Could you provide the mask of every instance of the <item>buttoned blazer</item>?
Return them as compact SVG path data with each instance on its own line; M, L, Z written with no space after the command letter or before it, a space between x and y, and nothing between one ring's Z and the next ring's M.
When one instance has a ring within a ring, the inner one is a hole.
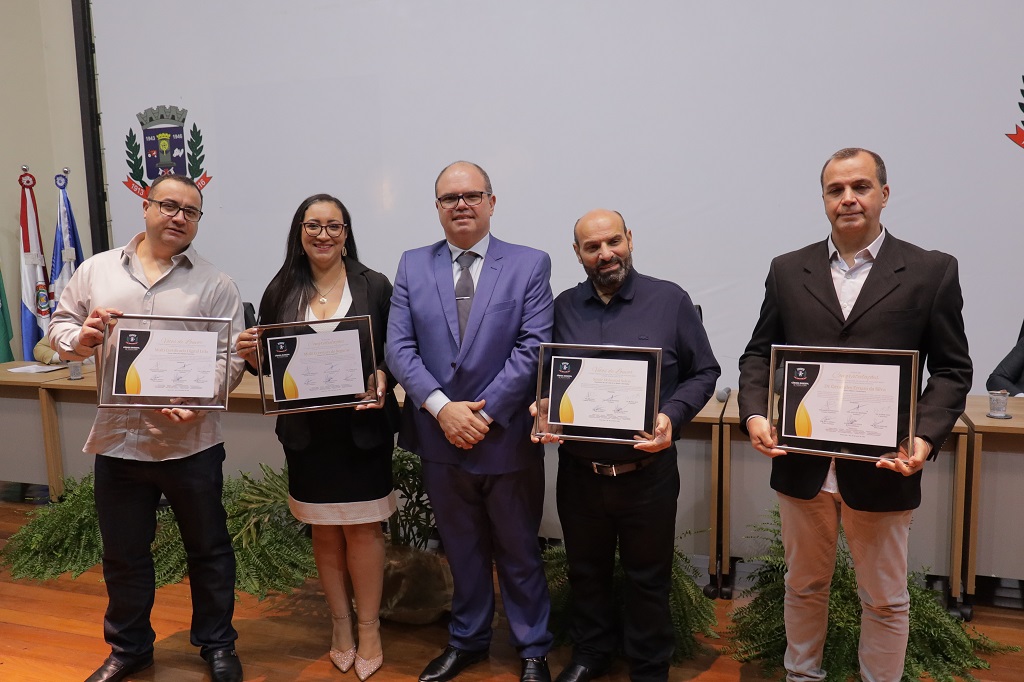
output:
M739 404L742 428L751 415L766 415L770 353L771 344L875 348L916 349L930 376L917 404L916 434L931 442L936 453L963 410L972 379L972 368L962 317L963 304L956 258L938 251L927 251L887 233L876 259L850 314L845 320L833 284L829 260L829 242L825 240L773 259L766 282L764 302L751 339L740 360ZM840 493L851 508L872 511L893 511L919 507L921 473L906 477L866 462L836 458L836 470ZM800 499L810 499L818 493L826 477L831 458L789 453L772 460L771 485L775 490Z
M492 234L477 285L464 340L460 343L451 254L445 241L403 253L396 276L388 330L387 363L406 393L398 444L420 455L424 460L456 465L471 473L495 474L521 470L534 458L543 456L542 447L529 441L532 422L528 409L535 396L539 344L550 340L554 308L550 287L550 259L546 253L527 247L505 243ZM484 412L494 420L485 438L469 450L460 450L448 442L435 418L421 406L434 389L441 389L452 401L486 401Z
M399 424L399 408L393 389L394 380L387 368L384 358L385 338L390 307L391 285L385 276L352 259L345 258L346 282L352 297L352 304L347 316L370 315L373 335L373 343L378 367L388 375L388 388L383 409L357 410L350 408L337 408L349 410L353 441L360 449L373 449L393 440ZM308 447L312 433L322 421L336 418L332 410L278 415L275 431L279 440L286 447L297 450ZM280 320L259 320L264 324L298 321L308 302L305 295L300 295L296 306Z

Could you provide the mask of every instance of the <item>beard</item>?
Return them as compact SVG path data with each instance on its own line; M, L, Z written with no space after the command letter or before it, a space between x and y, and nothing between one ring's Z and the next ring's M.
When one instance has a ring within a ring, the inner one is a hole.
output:
M616 256L605 262L598 263L596 268L584 268L587 275L597 289L605 293L614 293L622 285L632 268L632 256L630 251L624 258ZM599 268L616 262L620 267L615 270L607 272L601 272Z

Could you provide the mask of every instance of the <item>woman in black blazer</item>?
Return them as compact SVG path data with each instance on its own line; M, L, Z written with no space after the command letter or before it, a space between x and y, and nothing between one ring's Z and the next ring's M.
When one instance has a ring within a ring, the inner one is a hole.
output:
M334 623L330 659L343 673L353 667L361 681L380 668L383 658L378 619L382 589L385 546L381 523L397 509L392 480L391 458L398 421L398 406L392 390L393 381L384 364L384 341L393 287L385 276L367 268L358 261L351 217L343 203L333 196L318 193L301 202L292 219L284 264L268 286L259 305L259 323L301 322L300 331L287 330L288 334L334 331L337 325L316 323L320 320L359 315L370 315L376 359L377 403L354 407L279 415L275 432L285 451L289 477L289 506L297 519L312 526L315 562ZM251 327L238 336L237 350L256 371L256 329ZM358 649L352 626L352 600L358 615Z

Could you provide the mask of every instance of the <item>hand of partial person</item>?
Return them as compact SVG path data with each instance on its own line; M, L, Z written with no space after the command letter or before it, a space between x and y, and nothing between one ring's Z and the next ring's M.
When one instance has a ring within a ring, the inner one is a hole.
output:
M257 364L257 345L259 341L259 336L260 330L256 327L251 327L242 331L239 335L236 341L236 353L245 360L253 369L258 369Z
M768 457L774 457L788 454L785 450L778 448L777 430L769 422L765 417L756 416L750 418L746 424L752 447Z
M469 449L474 445L482 440L490 429L482 417L477 413L484 408L485 400L475 402L463 401L453 401L446 404L437 414L437 419L449 442L461 449Z
M385 373L381 370L376 370L375 374L368 377L368 390L363 396L368 399L374 399L375 403L367 403L355 406L355 410L378 409L384 406L387 384L387 379Z
M655 431L654 435L643 432L633 437L638 441L634 446L635 449L653 453L663 450L670 446L672 442L672 424L670 418L663 413L659 413L656 418Z
M883 457L876 462L876 468L885 468L907 476L913 475L922 471L926 460L931 451L932 447L927 441L921 438L915 437L914 442L914 452L912 457L907 451L905 444L901 444L895 457Z
M73 352L83 358L92 356L103 341L104 331L107 327L113 328L116 323L116 317L123 315L122 311L114 308L96 307L89 314L82 326Z
M548 421L548 412L549 398L543 398L540 402L540 418L537 424L537 429L538 433L530 435L533 443L557 443L561 444L564 441L559 437L562 433L562 429L561 425L551 425ZM537 417L538 413L538 403L535 402L530 405L529 410L531 416Z
M157 411L173 423L186 423L205 418L206 410L195 410L180 406L164 408ZM189 404L187 399L181 399L175 398L170 401L177 405L185 405Z

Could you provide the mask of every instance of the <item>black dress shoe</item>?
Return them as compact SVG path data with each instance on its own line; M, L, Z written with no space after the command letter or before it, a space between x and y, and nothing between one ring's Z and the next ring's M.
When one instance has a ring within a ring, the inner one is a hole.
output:
M242 666L235 650L233 649L223 649L212 652L207 660L210 670L212 682L242 682Z
M546 657L541 656L522 659L520 682L551 682L551 677Z
M112 655L107 657L103 664L87 678L85 682L117 682L124 679L130 675L153 666L153 659L152 655L141 658L128 660L117 660Z
M588 682L593 679L600 677L606 674L608 670L607 666L599 667L589 667L578 663L572 662L558 675L555 682Z
M465 650L449 645L441 654L427 665L419 677L419 682L447 682L455 677L469 666L487 659L489 654L487 649L476 651Z

